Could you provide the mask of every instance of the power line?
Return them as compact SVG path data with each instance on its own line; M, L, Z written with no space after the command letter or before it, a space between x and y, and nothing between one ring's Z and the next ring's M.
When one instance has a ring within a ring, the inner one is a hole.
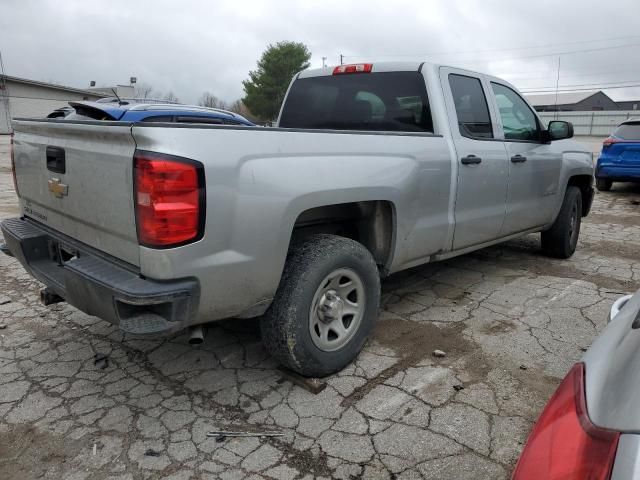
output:
M517 56L518 57L511 57L494 59L474 60L469 61L465 60L462 62L474 64L485 63L489 61L503 62L504 61L526 59L533 58L556 57L554 56L566 55L595 52L636 46L640 45L640 42L628 44L595 48L557 52L541 54Z
M604 83L594 83L579 84L567 85L558 85L558 88L562 89L563 88L586 87L596 88L610 88L610 86L616 86L623 87L627 84L636 85L639 80L631 80L629 81L623 81ZM547 90L554 90L557 88L554 86L546 86L544 87L523 87L522 90L534 90L538 91Z
M459 55L485 53L492 53L506 51L513 51L531 49L555 47L569 45L610 41L624 40L632 38L640 38L640 35L629 35L631 36L612 37L604 39L585 40L550 44L533 46L492 49L465 51L444 52L440 52L425 54L423 54L429 56L450 55ZM382 55L385 56L415 56L414 55L401 54L399 55ZM357 57L355 56L345 56L345 58ZM356 55L358 57L365 56L363 55ZM420 54L416 54L416 56L420 56Z
M589 77L632 73L633 74L640 74L640 69L635 69L629 70L598 70L589 72L585 70L572 70L568 72L561 73L561 78L572 77ZM548 73L544 75L530 76L526 76L527 73L539 73L544 70L539 69L527 70L518 69L518 73L509 73L503 74L513 77L518 77L525 80L534 79L548 78L552 71L548 69ZM570 73L575 72L577 73Z
M562 93L571 92L586 91L615 89L640 87L640 83L635 84L614 86L609 86L597 87L585 88L559 89L558 92L564 92ZM542 93L551 94L555 92L555 90L547 90L543 91L539 90L534 90L520 89L521 92L529 94Z
M570 45L611 41L624 40L634 38L640 38L640 35L630 35L632 36L614 37L605 39L589 40L576 41L542 45L525 47L517 47L502 49L497 49L481 50L462 52L464 51L452 52L442 52L443 55L471 54L486 53L493 53L503 51L513 51L531 49L546 48Z
M631 47L640 45L640 42L628 44L612 46L595 48L578 50L558 52L543 54L531 55L516 57L498 59L498 61L513 60L528 58L539 58L553 56L565 55L583 53L589 53L599 51L609 50L613 49Z
M555 52L551 53L527 55L512 57L494 59L474 60L460 60L461 62L474 64L483 63L489 60L498 61L518 60L520 59L549 57L561 55L568 55L582 53L588 53L635 46L640 45L640 42L626 44L594 48L574 50ZM401 57L405 58L410 57L434 57L449 55L448 53L417 53L415 54L400 54L374 55L369 57L380 58ZM344 58L361 58L366 56L364 55L354 55L350 56L344 56ZM482 52L475 52L477 54ZM474 53L473 51L468 54Z
M640 73L640 69L635 68L630 70L595 70L597 71L580 69L571 71L577 72L576 74L568 73L561 76L590 76L610 74L631 73Z
M472 54L493 53L507 51L511 51L531 49L556 47L577 44L601 42L627 39L634 38L640 38L640 35L632 35L634 36L616 37L605 39L558 43L542 45L521 47L490 49L462 51L450 51L408 54L400 54L370 55L371 56L385 57L398 56L423 56L457 55ZM357 55L353 55L345 56L345 58L350 58L368 56L364 54L359 54Z
M519 77L516 75L509 73L505 73L493 74L496 76L503 77L507 79L511 79L512 83L516 81L520 83L532 81L537 81L535 83L540 80L548 80L553 77L553 73L549 72L547 75L532 77ZM610 77L614 74L610 75L603 74L593 75L581 75L561 74L561 80L570 81L569 78L573 81L578 81L582 79L588 79L592 77L602 77L606 76ZM612 83L623 83L640 81L639 76L633 76L635 77L628 80L618 80ZM602 79L597 79L585 85L606 82L611 79L606 78ZM551 86L545 86L543 87L529 87L532 88L556 88ZM568 86L571 84L562 84L561 82L560 86Z

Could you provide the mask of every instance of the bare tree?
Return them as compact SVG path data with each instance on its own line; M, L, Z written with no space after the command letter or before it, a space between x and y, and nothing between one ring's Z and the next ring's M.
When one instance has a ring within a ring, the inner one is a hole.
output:
M164 94L163 100L164 100L171 103L179 103L179 99L178 98L172 91L169 91L165 96Z
M243 111L247 109L246 108L243 103L242 100L238 99L229 106L228 109L234 113L243 114Z
M209 92L204 92L200 98L198 104L201 106L212 108L226 109L227 107L226 103Z
M265 123L250 112L246 105L239 99L234 102L230 105L228 109L233 112L241 115L247 119L255 123L262 124Z
M153 87L146 83L135 84L137 85L134 88L134 94L135 98L139 99L143 99L152 98L154 91Z

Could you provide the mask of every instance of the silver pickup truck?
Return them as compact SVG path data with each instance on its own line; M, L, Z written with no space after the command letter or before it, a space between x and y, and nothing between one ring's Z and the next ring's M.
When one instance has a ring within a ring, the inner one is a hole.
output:
M293 78L275 128L148 122L135 123L87 119L21 119L14 122L13 156L15 181L23 216L1 223L7 248L47 289L42 292L45 303L64 300L83 311L118 325L124 331L137 334L171 333L218 319L260 317L264 345L282 364L304 375L324 376L345 366L357 355L372 330L379 308L380 278L424 263L445 259L533 232L541 232L542 248L554 257L569 258L576 248L582 215L587 215L593 198L591 152L571 140L573 126L563 121L544 123L513 86L503 80L474 72L425 63L375 63L303 71Z

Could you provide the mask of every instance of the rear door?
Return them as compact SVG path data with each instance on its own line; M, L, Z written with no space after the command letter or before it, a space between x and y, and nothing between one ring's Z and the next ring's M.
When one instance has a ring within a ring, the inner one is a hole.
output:
M509 161L509 182L506 206L506 216L501 235L504 236L547 224L551 221L555 210L562 162L562 152L555 144L542 142L542 125L534 111L512 87L493 79L490 83L492 92L491 98L498 113L499 136L503 138Z
M457 158L458 178L455 209L455 227L453 243L453 250L482 243L499 237L505 214L505 205L508 181L508 162L506 152L502 141L496 138L494 127L495 119L491 105L487 100L487 85L481 77L465 71L442 67L440 72Z
M21 121L15 123L14 151L18 192L25 215L42 224L97 249L134 265L139 265L139 249L137 239L133 200L132 170L135 147L130 125L113 122L89 123Z

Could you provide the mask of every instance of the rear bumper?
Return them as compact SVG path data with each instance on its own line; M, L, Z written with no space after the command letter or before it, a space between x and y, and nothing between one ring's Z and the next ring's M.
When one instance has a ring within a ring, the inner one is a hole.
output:
M622 164L598 163L595 174L596 178L600 178L609 179L615 181L640 181L640 166L634 166Z
M199 282L194 279L183 279L161 282L143 278L130 266L26 218L14 218L2 222L1 227L7 247L29 273L70 304L86 313L99 317L117 325L126 332L138 334L170 333L188 326L197 313L200 295Z

